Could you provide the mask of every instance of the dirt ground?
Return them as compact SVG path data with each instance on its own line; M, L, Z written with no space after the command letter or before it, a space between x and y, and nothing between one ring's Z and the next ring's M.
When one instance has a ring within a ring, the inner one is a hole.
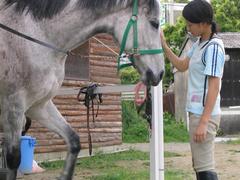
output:
M240 178L240 145L236 145L223 143L217 143L215 147L215 153L216 169L218 173L219 177L220 180L239 180ZM190 150L184 149L186 150L181 152L180 153L181 149L180 147L177 151L177 147L176 145L176 150L174 151L182 155L178 157L165 158L165 167L171 169L175 169L183 171L192 174L192 179L189 180L195 180L195 176L192 171L191 160L191 155Z
M217 143L215 149L216 168L219 175L219 180L240 180L240 145L229 144L223 143ZM188 143L171 143L169 144L165 144L165 151L174 152L180 154L180 156L174 157L165 158L165 169L177 170L182 171L186 173L191 175L191 178L183 179L184 180L196 180L191 166L191 158L190 149ZM56 170L52 171L46 171L40 174L25 175L20 179L29 180L50 180L55 179L60 174L60 170ZM95 174L94 170L82 171L76 168L75 173L74 180L81 180L88 179L86 178ZM141 147L141 145L137 145L134 149L140 149L144 151L148 151L148 148L144 147ZM140 167L142 163L138 163Z

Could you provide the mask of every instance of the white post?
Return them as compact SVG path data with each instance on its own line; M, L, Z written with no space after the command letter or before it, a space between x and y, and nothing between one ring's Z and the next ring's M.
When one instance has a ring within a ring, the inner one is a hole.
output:
M152 100L152 127L150 143L150 179L153 180L164 180L164 149L163 128L163 109L162 82L160 82L158 86L154 87L151 88Z

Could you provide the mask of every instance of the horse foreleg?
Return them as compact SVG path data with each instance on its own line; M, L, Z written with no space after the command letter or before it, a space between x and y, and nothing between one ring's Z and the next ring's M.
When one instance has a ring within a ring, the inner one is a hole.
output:
M3 146L6 158L8 170L9 172L7 178L9 180L16 180L17 170L20 164L21 155L20 148L20 138L22 130L23 123L24 117L24 111L23 100L18 96L15 94L16 95L12 95L5 97L2 98L1 111L1 119L3 127L4 136L3 138L4 144Z
M75 163L77 159L77 156L80 150L80 142L78 134L75 132L65 120L52 102L53 101L50 101L46 104L39 105L31 108L27 111L27 116L31 118L32 119L36 120L41 124L63 137L66 142L68 146L68 151L64 167L64 170L60 178L62 180L71 180L74 171Z

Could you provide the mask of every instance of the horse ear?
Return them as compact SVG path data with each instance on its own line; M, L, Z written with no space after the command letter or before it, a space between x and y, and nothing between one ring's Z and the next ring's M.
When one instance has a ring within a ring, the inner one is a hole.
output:
M150 9L152 9L157 5L155 0L149 0L149 3L148 1Z
M151 4L151 1L155 1L153 0L139 0L139 4L141 5L142 4L148 4L146 3Z
M141 5L142 4L146 4L148 6L149 10L150 12L152 8L153 10L156 5L156 0L139 0L139 4Z
M143 5L144 7L144 12L145 14L149 14L150 10L151 11L153 5L153 1L155 0L139 0L139 5Z

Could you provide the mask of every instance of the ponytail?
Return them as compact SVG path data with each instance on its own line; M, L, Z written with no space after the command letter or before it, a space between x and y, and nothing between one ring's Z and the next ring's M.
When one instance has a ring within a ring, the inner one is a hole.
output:
M211 29L212 33L211 31L211 37L210 35L209 41L213 38L214 34L216 34L218 31L218 27L216 23L217 22L212 21L211 24Z
M218 31L216 22L212 21L211 26L212 33L217 33Z

